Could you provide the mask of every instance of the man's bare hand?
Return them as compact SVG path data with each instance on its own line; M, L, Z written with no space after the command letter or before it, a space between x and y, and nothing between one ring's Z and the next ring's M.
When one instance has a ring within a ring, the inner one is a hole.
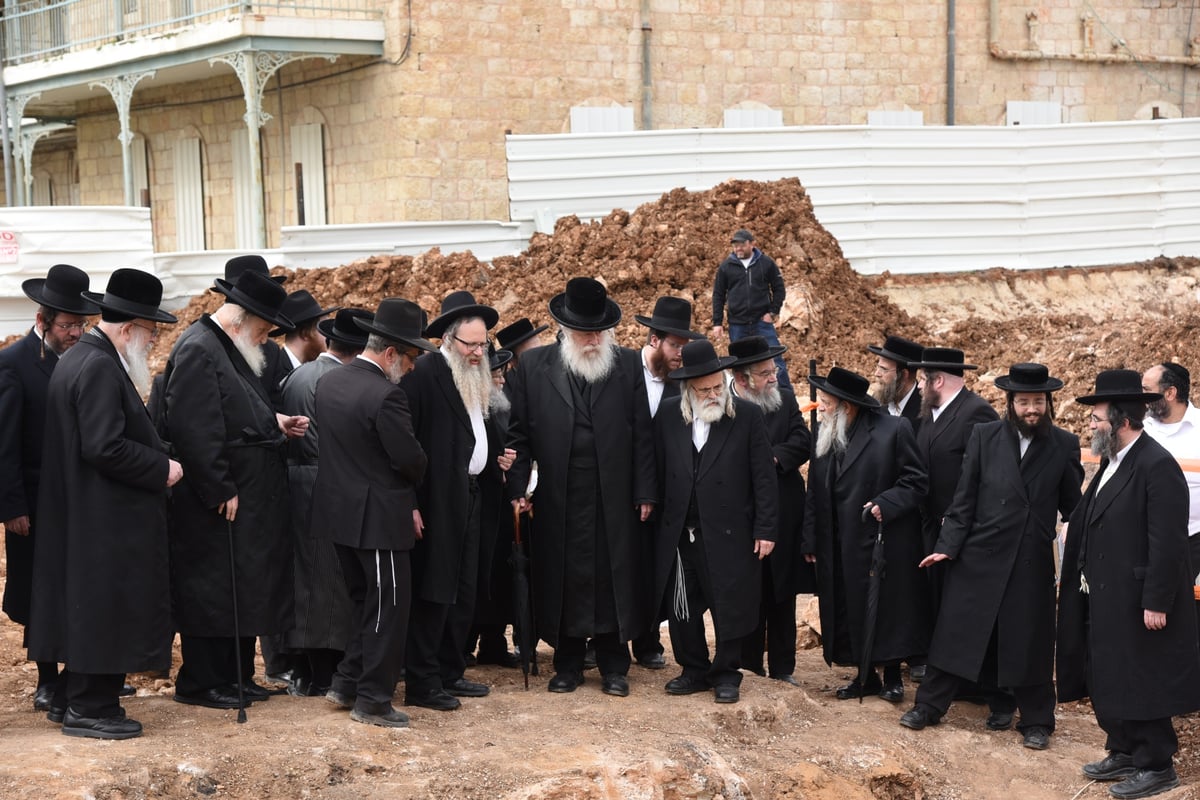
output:
M1161 630L1166 627L1167 619L1167 614L1164 612L1154 611L1146 609L1144 612L1144 621L1145 627L1149 630Z
M286 436L293 439L303 437L307 432L309 425L309 419L304 416L288 416L281 414L277 414L277 419L280 430Z
M710 333L710 337L715 341L720 341L724 336L724 331L722 325L714 325L711 329Z
M773 541L758 539L755 542L754 551L758 556L760 561L769 555L773 551L775 544Z
M419 540L423 539L423 535L424 525L422 516L419 510L414 509L412 515L415 538Z
M929 567L936 563L950 559L949 555L934 552L925 557L918 565L921 568Z
M508 471L511 467L515 460L516 452L512 449L506 448L497 458L498 465L502 471Z
M233 497L219 505L217 510L218 514L222 515L230 522L235 521L239 504L237 495L234 495Z
M653 509L653 504L649 503L642 503L637 506L641 522L645 522L650 515Z
M528 499L524 497L512 500L512 505L521 513L527 513L530 509L531 505Z
M183 472L181 463L173 459L169 459L169 468L166 486L172 488L183 476Z
M4 522L5 532L20 536L28 536L30 532L30 523L28 515L22 515Z

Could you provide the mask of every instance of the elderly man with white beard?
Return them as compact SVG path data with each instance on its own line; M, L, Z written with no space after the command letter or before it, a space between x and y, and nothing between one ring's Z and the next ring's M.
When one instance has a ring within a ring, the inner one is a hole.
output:
M639 522L648 519L656 496L654 444L639 352L617 346L613 332L622 312L598 280L575 277L549 303L550 314L562 328L558 343L526 352L511 379L512 407L509 437L517 458L507 477L506 493L520 512L530 508L525 496L533 460L538 463L538 482L532 499L537 508L536 534L532 543L534 612L538 636L553 646L555 675L547 685L551 692L572 692L582 684L586 640L593 638L604 693L626 697L631 658L627 642L650 626L653 610L639 559L644 558Z
M503 451L504 432L492 422L489 403L493 384L488 353L488 331L499 321L496 309L477 303L469 291L454 291L443 300L440 315L429 323L424 334L431 339L441 339L440 353L419 359L400 384L407 396L414 432L429 461L418 495L414 523L418 541L412 552L413 601L406 655L406 704L444 711L458 709L461 697L482 697L490 693L487 685L464 678L466 642L474 617L481 555L489 564L498 523L501 473L512 461ZM484 504L485 495L492 497L492 504Z
M213 708L238 708L241 696L250 701L267 699L267 692L252 681L255 636L283 633L293 626L293 553L290 533L285 441L305 435L308 418L277 414L260 379L265 363L262 347L271 328L291 328L291 323L280 311L287 294L280 284L256 271L245 271L234 285L218 278L214 289L227 297L225 304L187 329L177 341L167 362L163 407L166 433L187 475L172 494L171 567L173 607L184 660L176 679L176 701ZM238 686L238 660L242 678L241 692ZM234 607L238 612L236 640Z
M735 397L725 384L724 371L737 359L718 356L710 342L702 339L683 346L681 368L670 373L670 379L686 382L680 396L664 399L654 422L662 496L662 514L656 538L655 599L666 601L673 655L683 672L664 686L668 694L685 695L712 689L716 703L736 703L740 697L742 640L758 626L762 574L761 561L771 553L777 537L778 491L774 461L763 415L755 403ZM704 611L711 611L716 640L715 652L710 657L705 634Z
M817 390L818 414L817 442L810 472L801 550L816 566L824 656L827 663L854 667L867 660L871 668L837 691L838 700L876 694L890 702L900 702L904 693L899 664L902 660L926 652L932 623L927 586L917 566L924 554L918 508L927 488L927 476L917 452L915 437L907 420L880 412L879 403L868 394L868 380L848 370L834 366L826 378L810 377ZM871 650L866 653L867 600L872 554L879 524L883 526L886 572L882 578ZM876 668L885 668L882 683Z
M44 470L55 479L42 481L39 498L39 531L35 546L29 655L38 661L66 663L47 717L61 724L64 735L105 739L126 739L141 735L143 725L125 715L118 698L127 672L165 669L170 665L171 622L168 587L166 494L183 475L180 463L169 457L146 412L140 395L149 391L147 356L159 323L174 323L177 318L160 310L162 284L154 275L134 269L116 269L103 295L84 291L83 296L101 308L102 321L61 358L48 387Z

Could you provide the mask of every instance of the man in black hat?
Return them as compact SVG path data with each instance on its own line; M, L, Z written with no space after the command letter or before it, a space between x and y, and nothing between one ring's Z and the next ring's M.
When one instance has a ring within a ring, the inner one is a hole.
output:
M391 700L403 668L412 589L409 554L417 537L417 487L425 473L426 455L414 436L405 392L397 386L422 352L436 352L436 347L422 337L423 311L415 304L400 298L383 299L373 320L357 319L353 323L369 334L364 351L343 367L335 368L319 379L316 394L316 411L322 430L320 462L313 491L312 530L335 545L352 606L353 630L326 697L334 705L349 710L352 720L387 727L407 727L408 715L392 707Z
M872 394L880 403L883 410L894 416L902 416L909 420L915 433L919 431L922 395L918 385L918 370L911 365L921 360L924 348L916 342L897 336L889 335L882 346L870 345L866 349L877 357Z
M509 444L517 453L505 489L520 512L530 508L525 496L532 460L538 462L539 478L533 499L537 507L537 531L533 542L535 615L539 637L554 646L555 675L547 687L554 692L572 692L583 682L585 642L593 637L604 692L622 697L628 694L627 672L631 661L627 641L643 633L651 618L650 587L641 579L644 554L638 522L648 519L656 494L654 445L648 403L640 388L642 371L638 352L617 346L612 330L622 313L600 282L590 278L574 278L549 303L550 313L563 329L558 343L531 351L521 359L514 382Z
M352 360L366 347L367 333L355 324L356 318L370 322L375 316L364 308L338 309L336 317L314 323L324 340L322 352L314 359L300 365L285 378L282 387L284 413L309 418L309 425L305 437L289 440L287 451L295 577L295 626L279 639L291 658L288 692L298 696L323 696L331 686L332 674L343 657L346 642L354 631L349 599L336 552L331 542L315 532L310 524L311 497L318 467L318 427L315 409L316 384L323 375Z
M796 593L815 593L815 574L798 550L805 505L805 485L798 469L810 459L811 435L792 391L778 387L778 369L773 359L787 348L772 348L763 337L751 336L729 344L729 354L737 359L730 367L733 377L731 387L735 395L756 404L763 413L772 450L779 500L778 527L775 548L763 565L762 598L758 627L743 640L742 667L795 685L796 633ZM764 648L767 652L767 670L762 669Z
M927 487L927 476L919 457L911 427L902 419L880 412L879 403L868 394L868 380L839 367L833 367L826 378L810 377L817 390L818 414L815 456L811 462L801 550L816 566L824 657L828 664L869 666L835 694L841 700L875 694L892 703L904 698L899 662L927 651L932 618L929 611L928 588L917 566L922 556L918 507ZM874 544L882 524L885 570L881 580L873 625L868 600ZM874 667L883 665L882 683ZM874 633L872 647L866 647L870 632Z
M1092 453L1101 457L1099 468L1072 515L1063 556L1056 654L1058 701L1064 703L1090 696L1097 722L1107 735L1107 757L1083 766L1084 776L1098 781L1125 779L1109 788L1109 794L1119 798L1141 798L1164 792L1179 784L1172 762L1178 744L1171 717L1200 709L1200 664L1187 536L1188 498L1187 484L1175 458L1142 430L1147 403L1161 399L1160 393L1144 391L1138 371L1119 369L1099 373L1094 392L1076 401L1093 407L1089 420Z
M279 350L279 356L282 360L277 367L285 376L303 364L313 361L325 350L326 336L318 329L318 322L328 315L341 309L337 306L323 308L307 290L301 289L289 293L280 312L295 326L290 331L280 328L270 331L270 337L284 336L284 344Z
M786 293L782 275L776 263L757 248L753 234L746 229L739 229L731 237L732 252L717 267L712 294L712 338L718 341L724 336L723 320L728 305L729 341L736 341L746 336L755 335L763 336L773 348L780 345L775 325L780 313ZM775 360L779 370L779 383L781 388L792 389L784 360L780 355Z
M400 384L407 395L414 432L429 460L424 480L418 491L417 525L419 538L412 555L414 593L406 659L406 704L445 711L460 707L459 697L486 697L487 685L464 678L467 637L474 617L481 556L489 565L500 511L497 502L484 509L483 496L490 483L492 499L499 498L501 475L498 458L503 455L505 433L490 422L491 368L488 356L488 332L498 321L496 309L477 303L470 292L456 290L443 299L440 315L428 324L425 336L441 339L440 353L420 360Z
M737 703L740 694L742 641L758 625L763 560L771 553L777 536L778 491L771 449L761 411L755 404L735 397L725 384L724 370L736 360L732 357L719 358L709 340L691 342L682 349L682 367L670 373L670 378L686 384L678 397L665 399L655 420L656 451L660 454L659 471L662 489L661 518L656 539L655 600L666 600L673 655L683 672L666 684L667 694L684 695L712 689L716 703ZM705 631L704 612L711 610L717 645L710 660Z
M0 352L0 440L0 517L5 529L6 575L2 610L16 623L29 626L37 500L42 469L43 443L46 420L46 391L59 357L80 340L88 325L88 317L99 312L99 308L80 295L89 288L89 277L81 270L68 264L53 265L44 279L30 279L22 282L23 293L37 304L35 323L26 336ZM33 708L42 711L49 711L58 674L57 662L37 662L38 675Z
M161 310L162 284L155 276L132 268L114 271L103 295L87 292L82 296L101 309L102 319L62 360L51 379L47 395L44 467L55 479L41 483L29 653L39 661L65 663L48 716L66 735L105 739L128 739L142 734L142 724L126 716L118 701L126 672L168 669L171 661L171 623L168 584L166 494L183 477L180 463L169 457L145 410L141 395L149 390L148 354L160 323L174 323L177 318Z
M1004 420L976 425L970 435L955 498L947 510L935 549L920 562L923 568L942 561L948 564L942 604L933 633L926 676L916 694L916 705L900 719L903 726L918 730L941 720L964 679L985 686L991 712L985 724L989 730L1007 730L1012 724L1014 708L1019 710L1024 747L1045 750L1054 727L1053 659L1056 597L1055 545L1057 516L1067 519L1080 500L1083 478L1078 437L1054 425L1052 393L1064 385L1041 364L1019 363L995 382L1008 395Z
M522 354L537 347L542 346L541 334L548 329L549 325L540 325L535 328L528 318L522 318L496 332L497 345L499 349L509 351L512 355L508 368L512 370L516 368Z
M214 708L236 708L240 704L237 677L240 658L243 696L253 701L267 698L267 692L252 682L254 637L282 633L293 625L293 561L284 442L305 435L308 418L277 414L261 381L266 359L262 346L272 328L292 326L280 310L287 295L279 283L254 270L246 270L233 285L218 278L215 288L228 299L211 315L205 315L179 337L166 364L163 412L167 435L187 474L172 494L171 569L175 619L180 635L183 662L176 679L176 701ZM238 611L236 639L234 609Z

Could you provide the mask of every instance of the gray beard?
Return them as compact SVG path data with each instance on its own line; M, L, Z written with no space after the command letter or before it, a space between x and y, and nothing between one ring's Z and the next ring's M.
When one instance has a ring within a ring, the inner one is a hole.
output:
M694 400L691 392L685 387L680 404L684 422L690 425L696 418L711 425L719 421L726 413L730 397L728 393L722 395L716 403ZM732 413L728 414L732 417Z
M152 380L148 364L148 353L153 340L139 326L130 339L125 356L127 367L127 374L140 396L144 397L148 396L151 386Z
M489 397L489 406L490 412L494 414L498 413L501 414L508 413L511 409L511 402L509 398L502 388L493 384Z
M1119 450L1119 444L1115 436L1110 431L1098 430L1093 433L1090 449L1092 454L1110 460L1114 460Z
M899 387L899 381L895 377L886 382L876 384L872 389L871 394L882 406L886 407L893 403L897 402L900 396Z
M837 455L844 454L848 446L848 423L846 411L840 405L833 414L819 414L816 449L816 457L823 457L833 451Z
M384 370L387 378L393 384L399 384L405 373L402 360L399 359Z
M265 369L266 356L262 346L254 343L247 331L239 330L235 335L231 336L232 342L251 370L256 377L261 377Z
M598 345L581 348L575 344L570 332L566 332L561 341L561 353L564 364L569 372L589 383L597 383L607 378L615 365L617 353L614 334L611 329L603 332L601 341Z
M493 386L490 365L486 359L481 359L480 363L474 366L449 343L442 343L441 352L450 368L454 383L468 412L479 411L487 419L491 392Z
M759 392L752 389L747 392L748 398L754 402L762 409L764 413L772 413L779 410L782 405L782 397L777 386L773 385Z

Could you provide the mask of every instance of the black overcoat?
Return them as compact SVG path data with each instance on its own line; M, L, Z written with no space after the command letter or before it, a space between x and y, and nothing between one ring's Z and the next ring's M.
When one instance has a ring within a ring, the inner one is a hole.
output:
M880 506L883 514L886 568L881 584L872 657L874 663L926 653L932 623L927 585L917 566L923 556L918 508L927 488L927 477L917 453L915 438L907 420L864 408L852 426L848 446L838 469L832 453L811 461L801 552L815 554L820 610L822 643L826 662L852 666L859 662L864 640L869 567L877 531L877 520L862 521L861 514L867 500ZM835 548L841 574L835 569ZM844 607L839 607L838 598L844 596Z
M1032 441L1021 459L1017 432L1008 421L978 424L970 436L954 501L947 511L934 551L951 557L944 584L943 597L930 647L929 662L943 670L971 680L978 680L993 629L997 632L998 686L1046 685L1052 681L1056 607L1056 522L1060 513L1066 520L1079 502L1083 479L1078 436L1056 427Z
M111 342L98 330L92 330L64 354L51 381L47 401L48 418L42 464L57 479L41 483L39 529L35 547L34 590L29 638L30 659L63 663L73 672L97 674L116 674L168 668L172 659L166 501L169 458L139 395L127 375Z
M676 554L694 488L710 588L711 613L718 639L735 639L749 634L758 626L761 597L762 564L754 552L755 540L778 540L778 486L771 448L761 410L752 402L734 397L734 417L725 416L711 426L697 465L691 425L683 420L680 397L664 398L655 419L655 434L660 459L661 513L655 548L655 597L660 603L674 587L672 579L676 565Z
M928 475L929 487L922 505L925 553L931 552L938 535L942 519L954 496L961 472L961 465L971 431L976 424L998 420L998 414L985 399L964 387L939 415L936 420L924 419L916 435L918 451Z
M779 531L774 550L764 561L765 568L770 569L776 602L781 602L798 593L812 593L816 591L815 574L811 565L804 560L800 547L805 505L805 484L799 470L809 459L811 452L811 435L792 390L779 388L783 404L775 411L764 414L774 459L778 485L779 507Z
M1104 459L1071 517L1063 558L1056 660L1059 702L1090 696L1096 714L1125 721L1162 719L1200 709L1200 669L1187 532L1189 497L1186 481L1175 458L1144 432L1131 446L1102 490L1097 485L1109 462ZM1166 626L1157 632L1146 629L1142 610L1166 612ZM1080 561L1090 592L1080 593Z
M510 498L522 497L528 484L533 460L538 464L538 481L534 496L536 534L532 541L533 583L538 636L556 647L562 620L566 550L567 478L575 411L568 375L557 343L523 353L512 381L513 397L508 446L518 453L505 485ZM638 351L618 347L617 363L607 378L591 386L591 414L595 427L597 464L601 478L599 489L620 638L628 641L643 632L652 617L650 600L652 589L645 580L639 580L639 561L646 551L637 537L646 535L644 527L638 524L637 503L653 503L657 497L653 432L644 388L639 388L644 370Z
M292 627L294 579L284 440L263 385L216 322L207 315L180 335L168 360L163 406L168 439L184 469L184 478L174 487L171 499L172 599L177 628L185 636L222 637L233 635L229 526L217 507L237 495L239 504L233 530L240 633L243 637L282 633Z

